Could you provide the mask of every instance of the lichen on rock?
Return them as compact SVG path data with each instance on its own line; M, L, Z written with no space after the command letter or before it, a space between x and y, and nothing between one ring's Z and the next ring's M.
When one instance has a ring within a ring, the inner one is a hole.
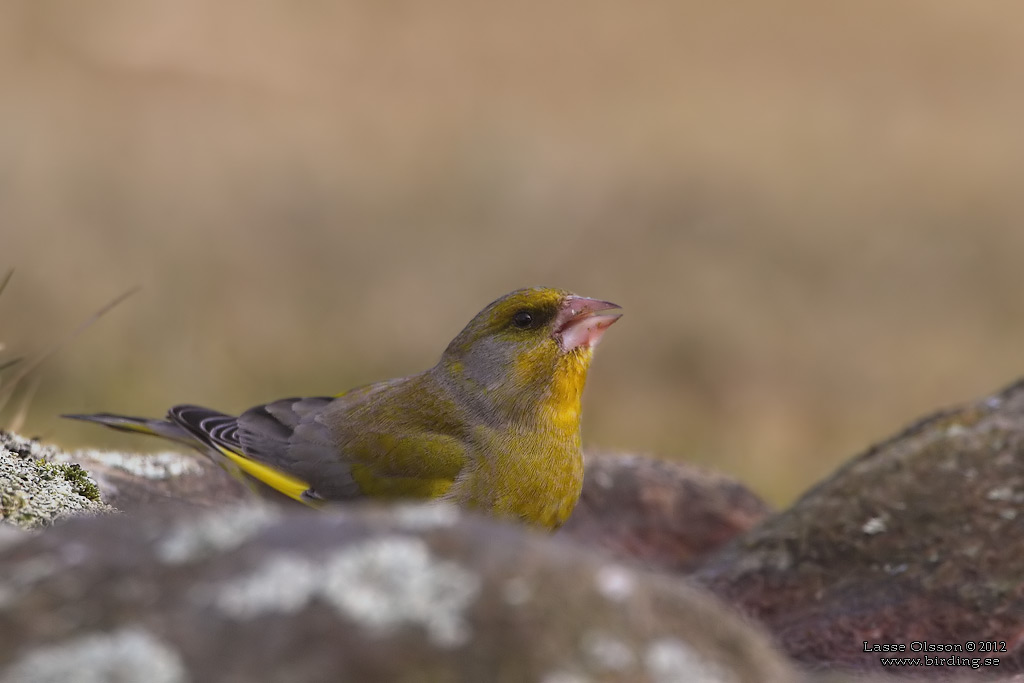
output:
M51 462L48 457L56 453L56 449L44 447L37 442L0 431L0 520L27 530L46 526L63 517L84 514L94 514L113 511L102 502L97 485L80 465L68 462Z

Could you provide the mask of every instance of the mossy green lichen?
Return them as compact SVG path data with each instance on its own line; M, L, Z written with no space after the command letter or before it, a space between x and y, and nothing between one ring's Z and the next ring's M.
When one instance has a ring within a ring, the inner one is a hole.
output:
M12 434L0 432L0 520L28 529L47 526L60 517L77 514L93 514L112 510L100 500L100 492L96 484L79 464L65 462L52 462L46 459L55 450Z
M99 489L89 476L87 472L79 465L75 463L60 464L46 463L63 477L72 484L74 493L95 502L101 502L100 493Z

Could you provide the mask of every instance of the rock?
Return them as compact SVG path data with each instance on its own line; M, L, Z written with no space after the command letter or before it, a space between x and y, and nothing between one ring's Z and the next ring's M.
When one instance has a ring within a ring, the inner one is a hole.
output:
M880 653L863 651L864 644L903 643L909 650L896 656L968 659L966 666L909 668L899 672L933 677L944 671L1007 676L1024 670L1024 381L992 397L926 418L897 436L867 450L803 496L795 505L708 557L693 577L765 624L786 652L807 664L877 672ZM971 671L971 659L999 658L999 664ZM963 651L912 651L926 641L933 646L954 646Z
M583 492L579 504L560 534L621 560L653 568L680 571L691 567L697 558L713 550L769 514L770 508L741 484L725 476L682 463L673 463L636 455L612 454L588 454ZM67 455L55 454L50 457L80 464L96 479L104 501L121 510L134 511L156 503L172 503L207 506L251 500L251 491L201 454L178 453L138 454L84 449ZM275 495L272 500L291 505L291 501Z
M446 505L382 507L345 506L322 512L266 506L226 507L203 511L163 506L144 513L72 520L35 536L0 537L0 683L77 680L158 682L287 680L292 681L467 681L564 683L616 681L667 683L671 681L790 683L800 678L760 632L707 595L675 579L629 568L546 535L466 514Z
M112 512L111 508L100 501L100 492L86 471L76 464L50 462L46 456L56 453L56 449L43 447L38 443L0 430L0 521L25 529L33 529L46 526L61 518L73 515Z
M77 463L84 467L96 481L103 500L118 509L131 512L157 504L185 505L209 507L251 500L253 496L249 488L229 475L226 471L201 454L170 451L158 453L135 453L95 450L82 450L55 456L57 460Z
M636 455L587 454L583 492L579 504L559 534L600 550L613 557L659 569L677 572L692 568L699 559L750 528L770 514L770 507L740 483L726 476L683 463L674 463Z

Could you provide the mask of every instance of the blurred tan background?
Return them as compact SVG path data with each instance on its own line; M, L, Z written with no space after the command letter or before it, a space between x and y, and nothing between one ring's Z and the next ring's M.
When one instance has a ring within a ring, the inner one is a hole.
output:
M161 444L55 418L59 412L111 411L157 416L173 403L194 402L232 411L286 395L336 393L355 385L426 369L466 321L490 300L521 285L548 284L619 302L627 313L600 347L584 401L585 444L650 452L731 471L776 503L786 502L858 450L933 409L985 394L1024 373L1024 4L938 0L838 3L737 1L440 3L151 0L9 0L0 7L0 268L17 267L0 307L7 356L40 349L132 284L144 289L70 345L44 369L24 432L63 444L158 448Z

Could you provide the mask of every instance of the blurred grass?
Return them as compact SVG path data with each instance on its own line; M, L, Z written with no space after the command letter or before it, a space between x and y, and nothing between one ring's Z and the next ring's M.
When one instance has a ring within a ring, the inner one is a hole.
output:
M585 399L584 442L689 459L735 473L776 502L786 501L854 452L925 412L996 389L1023 372L1024 181L1024 6L1007 2L709 2L434 4L355 2L48 2L13 0L0 6L0 263L20 271L3 302L3 337L13 354L37 348L101 302L137 283L145 290L55 359L42 381L25 431L68 445L157 445L56 419L57 412L109 411L155 415L184 400L233 411L285 395L331 392L428 367L463 324L489 300L520 285L551 284L621 303L627 315L601 345Z

